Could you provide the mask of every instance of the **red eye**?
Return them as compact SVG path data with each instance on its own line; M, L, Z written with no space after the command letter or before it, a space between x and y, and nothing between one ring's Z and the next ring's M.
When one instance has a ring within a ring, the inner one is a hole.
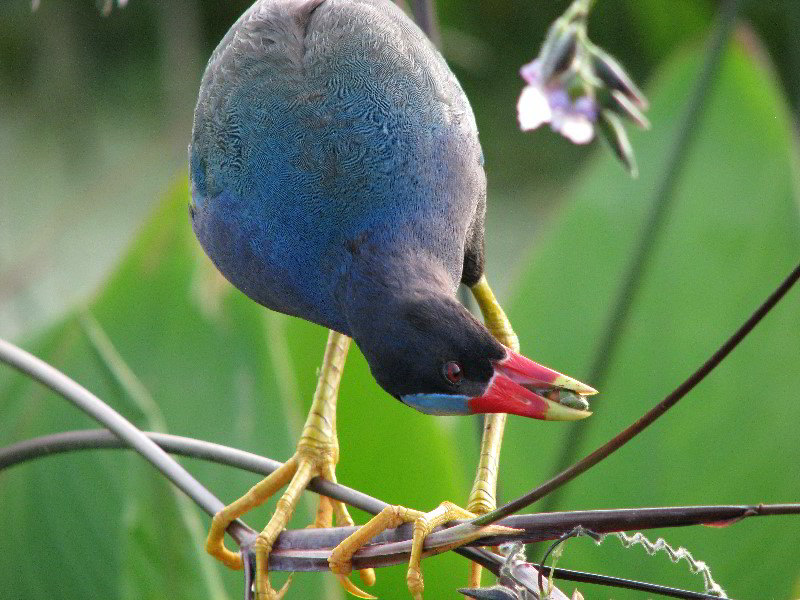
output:
M460 364L454 361L450 361L444 365L443 373L448 381L453 384L458 384L462 380L463 374Z

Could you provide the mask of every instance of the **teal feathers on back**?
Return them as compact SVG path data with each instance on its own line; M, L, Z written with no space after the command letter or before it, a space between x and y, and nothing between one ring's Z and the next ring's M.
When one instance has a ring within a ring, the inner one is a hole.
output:
M398 255L413 262L417 254L429 257L448 277L451 294L461 279L468 232L480 226L481 252L485 183L475 121L467 99L440 55L418 28L389 0L265 1L255 3L224 38L208 63L197 104L190 154L193 227L205 249L228 279L253 299L273 309L299 316L349 334L351 327L337 296L353 265L353 248L367 243L377 252Z

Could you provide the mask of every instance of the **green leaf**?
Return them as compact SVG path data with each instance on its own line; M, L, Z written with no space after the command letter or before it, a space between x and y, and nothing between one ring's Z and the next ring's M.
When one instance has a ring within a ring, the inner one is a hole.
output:
M578 456L582 457L636 419L688 376L735 330L793 268L800 257L800 227L795 176L799 164L788 110L770 70L750 44L737 42L727 54L698 127L675 191L676 195L636 296L608 377L592 405L595 412ZM615 455L569 485L562 504L564 509L727 503L792 502L800 495L800 445L796 444L800 404L795 401L800 360L800 294L795 289L728 360L660 422ZM663 172L679 119L702 57L699 51L678 56L664 67L651 89L653 130L632 136L642 174L637 182L618 175L612 158L601 155L579 184L574 198L548 230L530 258L530 267L517 288L509 314L522 340L522 350L541 362L580 378L586 377L617 291L649 209L648 201ZM798 519L765 519L723 529L694 528L662 532L673 545L684 545L712 567L713 574L733 598L788 597L798 570L785 541L800 536ZM521 493L552 474L562 445L572 443L570 424L541 424L512 419L506 440L502 476L506 499ZM571 542L562 565L697 589L701 583L663 559L653 560L632 551L618 551L582 542ZM614 598L640 598L639 594L614 591Z
M767 69L741 47L730 53L693 145L670 218L638 297L610 378L596 402L592 433L582 453L599 444L648 408L700 363L752 310L796 261L800 238L793 174L797 165L786 108ZM320 327L265 311L228 286L215 272L193 239L186 216L186 186L181 182L154 215L121 266L88 307L122 358L157 403L169 431L233 445L279 459L290 457L310 399L326 336ZM0 578L16 598L216 597L183 512L161 478L137 457L115 452L88 452L45 459L0 473ZM717 372L653 429L571 486L565 507L580 508L723 502L788 501L799 496L796 381L800 355L798 295L795 290ZM642 168L639 181L628 182L610 156L602 156L583 178L574 199L536 250L509 312L528 354L569 374L585 375L614 293L648 209L646 202L661 169L700 58L691 52L668 64L648 94L652 101L653 132L631 135ZM445 499L464 502L478 458L473 419L431 418L403 407L377 387L362 356L353 348L342 383L339 422L341 453L338 480L390 502L429 510ZM668 531L669 540L709 562L717 579L736 597L787 596L799 577L784 543L799 536L795 520L758 519L722 530L698 528ZM151 417L113 380L75 315L25 345L76 379L143 427ZM93 426L92 422L56 396L5 369L0 369L0 445L46 433ZM569 443L570 425L510 419L501 472L502 499L508 499L549 474L561 443ZM698 585L683 569L627 551L572 541L560 565L688 586ZM427 598L451 597L465 581L466 562L447 555L424 562ZM252 475L188 460L187 467L225 501L233 501L258 479ZM290 598L343 597L334 578L323 573L296 576ZM404 566L379 571L375 594L385 598L405 597ZM231 599L241 595L242 577L210 564ZM275 500L245 518L254 528L266 524ZM314 506L301 505L291 527L305 527ZM614 591L617 600L638 596Z

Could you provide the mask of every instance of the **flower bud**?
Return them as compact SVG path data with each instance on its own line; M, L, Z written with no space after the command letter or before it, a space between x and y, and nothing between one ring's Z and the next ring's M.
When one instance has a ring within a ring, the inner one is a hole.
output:
M627 169L630 175L634 178L638 176L638 170L632 146L622 124L619 119L611 110L606 109L600 111L598 122L598 128L603 137L617 156Z
M646 110L649 104L646 98L617 61L597 46L592 46L591 51L592 67L597 77L613 90L619 91L641 110Z
M639 127L646 130L650 128L650 121L636 105L626 96L617 90L602 89L598 91L598 103L605 108L609 109L621 116L627 118Z
M549 35L544 48L540 55L542 60L541 67L541 79L546 82L568 71L572 65L577 54L579 34L577 26L572 26L554 28Z

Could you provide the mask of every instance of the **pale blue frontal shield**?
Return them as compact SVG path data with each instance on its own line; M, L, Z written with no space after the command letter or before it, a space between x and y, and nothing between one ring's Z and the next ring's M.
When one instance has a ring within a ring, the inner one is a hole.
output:
M462 395L436 394L409 394L401 397L401 401L406 404L425 414L436 415L464 415L471 414L468 403L469 403L470 397Z

